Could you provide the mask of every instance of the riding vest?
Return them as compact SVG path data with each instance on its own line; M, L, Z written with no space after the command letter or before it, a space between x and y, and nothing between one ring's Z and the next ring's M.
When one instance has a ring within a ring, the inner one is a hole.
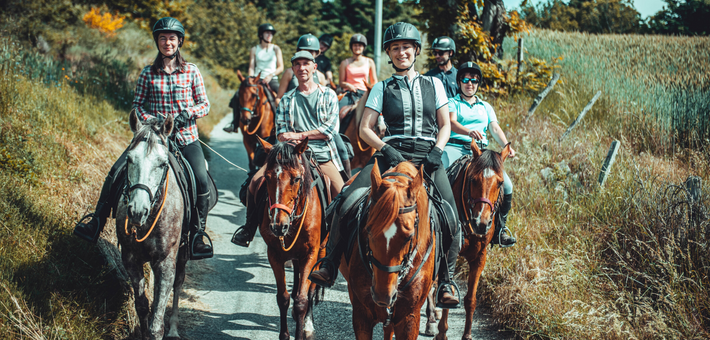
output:
M438 130L438 125L436 119L436 92L432 78L428 76L417 76L413 81L410 88L406 77L398 76L393 76L383 82L382 108L381 113L387 126L387 132L383 142L396 137L419 138L436 141Z

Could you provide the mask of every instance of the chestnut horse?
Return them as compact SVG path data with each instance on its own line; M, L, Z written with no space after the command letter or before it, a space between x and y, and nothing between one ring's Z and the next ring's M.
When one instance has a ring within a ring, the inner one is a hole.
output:
M348 261L344 258L340 265L340 271L348 282L349 294L353 308L352 319L356 340L372 339L374 325L383 322L384 339L391 339L394 334L397 340L416 339L419 334L420 310L432 286L435 260L436 239L429 220L429 199L423 183L423 169L418 171L410 162L403 162L382 176L376 161L370 175L372 184L369 199L369 215L363 228L359 230Z
M469 265L468 290L464 300L466 317L463 340L472 339L471 331L473 316L476 305L476 294L480 277L486 262L488 247L494 235L494 218L503 182L503 164L510 151L510 144L506 145L501 153L490 150L481 151L473 140L471 146L472 154L466 162L464 168L451 184L456 202L459 218L462 224L465 238L459 255L464 257ZM446 339L448 313L448 309L444 309L439 324L439 332L435 339L440 340Z
M116 210L117 238L121 248L122 261L130 278L135 296L135 306L141 327L142 339L163 339L165 310L172 291L173 295L170 329L167 339L179 339L178 328L178 302L185 276L185 268L188 258L187 247L180 247L181 234L185 212L182 193L178 185L177 178L168 160L169 151L167 137L173 130L173 119L170 115L164 121L153 120L142 125L134 110L130 112L129 121L134 137L127 151L127 174L125 190ZM154 273L154 287L152 308L145 293L145 278L143 265L148 261Z
M287 311L289 307L289 294L286 284L284 263L292 259L294 276L293 283L294 303L293 316L296 322L295 339L312 339L314 332L313 314L312 310L317 298L317 286L308 279L308 274L318 259L325 255L325 238L321 237L322 207L329 203L320 201L316 188L312 186L311 163L304 153L308 146L308 138L294 146L289 143L279 143L272 145L259 138L260 143L268 154L265 166L264 178L268 193L268 218L263 218L259 230L268 248L268 258L276 279L277 289L277 302L280 309L280 340L289 340L287 320Z
M243 138L243 142L249 158L249 168L254 169L256 165L253 163L254 155L257 143L257 136L266 139L271 135L275 125L275 112L276 108L272 106L267 96L266 89L260 82L260 76L244 78L239 70L237 74L241 82L238 92L238 96L240 105L240 120L239 125L242 131Z
M364 95L352 105L344 106L340 111L340 117L341 121L346 115L355 115L350 120L347 127L345 129L344 133L350 140L353 147L354 155L351 161L351 168L353 169L363 168L368 162L375 152L377 150L366 143L359 137L359 127L370 91L371 87L367 84L367 89ZM375 127L375 132L380 138L384 137L385 129L384 124L377 124Z

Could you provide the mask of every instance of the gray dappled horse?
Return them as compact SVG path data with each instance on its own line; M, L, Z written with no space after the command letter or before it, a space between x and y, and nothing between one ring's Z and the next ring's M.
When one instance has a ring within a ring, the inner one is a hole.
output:
M118 205L116 217L117 238L121 247L123 263L130 277L134 291L136 311L140 322L143 339L162 339L164 331L164 316L170 292L174 291L168 339L179 339L177 328L178 318L178 302L185 276L185 268L188 258L187 247L180 247L184 210L183 197L177 183L175 173L168 163L168 145L167 136L173 131L173 118L169 116L161 122L157 120L141 123L133 110L130 115L130 127L134 134L127 156L127 189ZM154 287L152 308L149 307L145 292L145 281L143 265L149 261L154 274Z

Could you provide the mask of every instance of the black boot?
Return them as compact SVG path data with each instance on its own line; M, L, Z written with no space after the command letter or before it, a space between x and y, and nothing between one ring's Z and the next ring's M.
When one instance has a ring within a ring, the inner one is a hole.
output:
M308 279L314 283L323 287L332 287L336 279L340 262L345 246L341 241L340 218L338 210L342 197L342 191L334 200L331 204L334 204L332 216L330 220L330 231L326 247L326 256L319 260L314 266L310 274ZM320 263L320 267L317 271L315 269Z
M512 193L504 195L502 203L499 209L496 213L495 220L496 229L495 230L493 239L491 244L498 244L502 248L513 246L517 242L516 238L508 234L509 230L506 225L508 214L511 208L512 198Z
M242 247L249 247L261 222L261 218L263 214L267 198L267 194L265 186L263 186L258 189L257 196L258 196L256 202L253 196L247 191L247 209L245 225L238 228L233 235L231 242Z
M191 228L190 245L191 260L196 260L213 257L213 249L211 240L206 233L206 221L209 210L209 198L210 192L198 195L196 205L198 216L198 226L195 228ZM209 244L204 242L204 238L207 238Z
M440 269L439 276L439 287L437 291L437 307L448 309L460 308L460 293L459 288L455 282L454 277L456 267L456 263L460 249L460 227L454 233L451 237L451 231L444 236L449 239L444 242L449 244L446 256L446 267Z
M100 234L103 229L107 219L110 215L111 207L107 202L99 201L97 204L95 212L85 216L79 221L75 227L74 232L75 235L83 239L92 243L96 243ZM89 222L83 222L86 218L90 218Z

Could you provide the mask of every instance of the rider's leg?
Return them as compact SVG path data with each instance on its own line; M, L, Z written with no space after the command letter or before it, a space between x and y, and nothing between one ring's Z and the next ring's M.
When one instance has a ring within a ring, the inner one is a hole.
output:
M117 173L121 168L125 166L127 149L118 159L112 167L105 179L94 213L86 216L75 226L74 234L90 242L96 243L108 217L110 216L112 203L110 204L114 191L112 187L115 181ZM85 223L81 222L87 217L91 217L89 221Z
M319 261L320 268L311 272L309 279L316 284L327 287L331 287L336 280L340 260L346 247L347 239L342 238L341 235L349 235L348 223L340 223L339 204L356 189L370 186L370 173L372 169L375 157L373 157L368 164L345 190L333 200L334 208L333 218L326 223L330 223L330 232L326 246L326 256ZM383 156L378 157L378 164L382 164Z
M496 228L492 242L494 244L499 244L500 247L509 247L514 245L517 240L508 234L509 230L506 226L507 219L512 203L512 194L513 188L512 183L506 172L504 172L503 195L502 203L496 212L495 223Z
M440 168L434 172L432 179L442 198L445 201L444 208L450 210L451 215L454 219L452 225L442 227L444 251L446 254L446 268L442 268L440 272L439 281L442 287L439 291L438 302L445 306L453 307L459 304L459 292L456 291L456 287L453 283L453 279L455 272L457 259L461 246L461 229L457 219L456 208L455 202L452 190L444 169Z
M331 198L333 198L339 194L344 184L343 180L333 161L328 161L319 165L324 174L330 178L331 182Z
M231 100L229 105L233 110L233 118L232 122L226 125L223 130L227 132L235 132L238 130L240 115L239 117L240 111L240 103L238 94L238 90Z
M335 133L333 137L334 137L334 141L336 145L339 156L344 169L342 170L343 176L342 175L344 181L349 180L352 175L352 170L350 164L350 160L348 156L347 148L342 138L339 133Z
M251 179L249 185L249 189L247 193L246 218L245 224L237 229L234 234L231 242L242 247L248 247L254 236L263 216L264 206L266 202L266 198L262 197L257 197L257 191L263 180L265 169L266 168L262 166Z
M206 235L206 222L209 209L209 199L211 194L217 194L210 192L209 179L206 167L205 158L199 141L196 141L182 148L181 152L192 168L196 182L197 197L196 208L198 215L198 226L191 226L191 235L190 240L193 240L191 247L193 259L202 258L208 258L213 256L213 250L211 245L204 242L203 235Z

